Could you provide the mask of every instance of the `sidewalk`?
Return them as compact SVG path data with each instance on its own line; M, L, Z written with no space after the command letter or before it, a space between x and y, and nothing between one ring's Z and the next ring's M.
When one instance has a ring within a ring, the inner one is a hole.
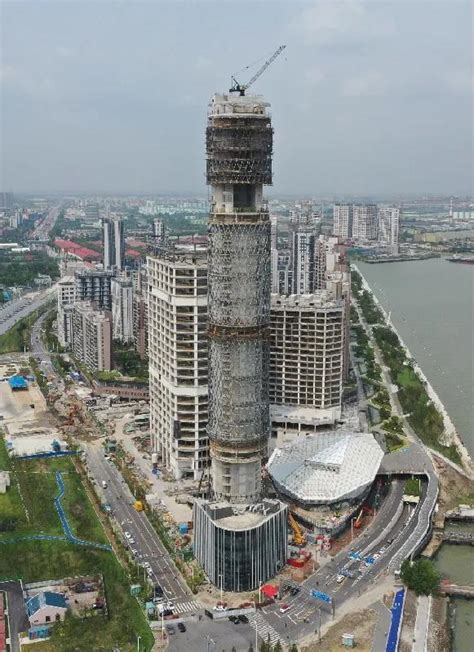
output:
M413 645L412 652L425 652L428 648L428 635L431 607L431 596L419 596L418 601L417 615L416 619Z

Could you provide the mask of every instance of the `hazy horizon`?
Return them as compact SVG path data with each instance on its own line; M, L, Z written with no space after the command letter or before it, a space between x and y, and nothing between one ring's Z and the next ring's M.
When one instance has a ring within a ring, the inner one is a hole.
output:
M228 91L231 73L245 83L281 42L288 47L251 89L271 103L274 130L274 186L266 192L272 196L376 196L469 195L472 191L472 47L472 3L465 1L424 0L383 2L350 0L338 2L185 2L68 2L1 0L1 150L0 190L23 194L168 194L205 196L205 132L207 105L212 93Z

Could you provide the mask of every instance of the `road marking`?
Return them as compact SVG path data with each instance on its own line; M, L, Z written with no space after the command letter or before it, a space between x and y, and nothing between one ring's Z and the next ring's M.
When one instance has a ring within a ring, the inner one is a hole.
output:
M280 640L280 636L276 630L265 620L260 612L255 613L257 614L249 614L248 619L253 628L257 628L258 633L262 639L265 643L269 638L271 643L274 644L279 640Z

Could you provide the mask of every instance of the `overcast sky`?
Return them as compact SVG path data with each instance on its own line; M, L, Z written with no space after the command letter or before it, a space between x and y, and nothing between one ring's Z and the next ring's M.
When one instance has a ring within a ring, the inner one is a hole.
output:
M271 102L275 132L274 157L274 193L318 195L329 193L383 194L400 193L469 193L472 186L472 46L473 30L471 2L427 0L299 2L247 1L83 1L1 0L1 73L2 155L0 190L88 192L205 192L204 134L208 101L213 92L228 90L231 74L268 55L282 42L288 47L252 88ZM245 83L258 65L236 76Z

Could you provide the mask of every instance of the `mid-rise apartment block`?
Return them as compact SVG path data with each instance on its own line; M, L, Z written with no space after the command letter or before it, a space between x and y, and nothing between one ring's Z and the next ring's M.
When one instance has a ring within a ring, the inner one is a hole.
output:
M113 339L126 343L133 342L134 337L133 328L133 287L131 279L118 277L111 280L112 309L113 331Z
M72 316L72 351L75 358L81 362L92 371L107 371L112 369L112 316L110 312L100 310L93 303L80 301L74 304Z
M209 445L206 427L208 419L208 354L207 331L207 257L205 252L197 253L171 251L159 256L148 256L147 261L148 291L148 334L150 398L150 425L153 451L159 454L164 465L171 470L175 478L190 477L200 480L203 470L209 465Z
M111 281L115 274L115 271L109 271L92 269L90 270L78 270L75 274L75 284L76 300L81 301L92 301L101 309L110 311L112 307L111 286Z
M72 339L72 312L75 299L75 284L73 276L69 277L63 277L58 283L57 306L57 324L58 340L62 347L67 348L71 345Z
M323 291L312 294L283 296L272 294L271 311L270 359L270 397L273 435L279 431L295 436L301 432L309 432L333 423L340 417L341 409L344 366L345 323L346 310L343 299L335 299L330 292Z

